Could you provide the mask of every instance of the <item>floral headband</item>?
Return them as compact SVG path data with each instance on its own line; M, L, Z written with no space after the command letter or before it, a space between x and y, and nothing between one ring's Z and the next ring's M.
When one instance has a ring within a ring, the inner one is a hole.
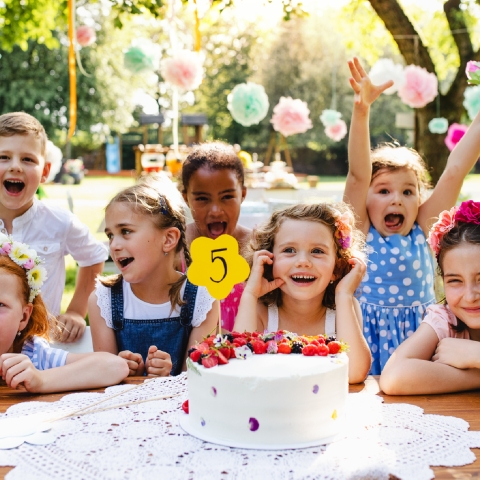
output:
M337 229L335 233L335 237L337 238L340 245L343 249L347 249L351 246L351 242L352 230L353 229L352 225L354 221L352 214L350 212L346 212L342 214L338 213L339 217L335 220L335 225Z
M427 241L437 258L440 252L440 243L443 236L447 233L459 222L470 223L480 225L480 202L475 202L472 200L460 203L462 204L458 207L454 206L448 211L446 210L440 213L438 221L434 224L430 230Z
M24 243L15 241L12 237L0 234L0 255L8 255L12 261L23 268L26 272L27 280L30 289L29 302L30 304L37 295L38 295L43 284L47 277L46 269L40 264L44 262L37 254L35 250L29 248L29 246Z

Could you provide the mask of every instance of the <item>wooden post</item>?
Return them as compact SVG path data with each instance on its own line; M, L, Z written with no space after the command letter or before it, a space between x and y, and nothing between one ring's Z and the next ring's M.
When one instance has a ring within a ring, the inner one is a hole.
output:
M271 156L273 152L273 149L276 143L276 133L272 130L270 137L269 143L267 149L264 165L266 166L269 164Z

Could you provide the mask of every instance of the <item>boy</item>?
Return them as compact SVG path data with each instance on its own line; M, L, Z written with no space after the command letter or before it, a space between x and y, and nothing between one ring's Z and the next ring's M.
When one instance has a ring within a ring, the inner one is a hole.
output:
M46 133L42 125L31 115L21 112L0 115L0 233L12 235L15 240L29 244L44 259L48 277L42 288L42 296L49 311L58 318L61 325L63 324L62 341L72 342L80 338L84 331L88 297L93 290L96 276L102 272L104 263L108 256L106 247L94 239L87 227L68 211L61 208L48 206L35 198L36 188L48 178L50 165L45 162L47 139ZM70 253L78 263L79 269L74 296L65 313L59 316L61 300L65 284L65 268L64 257Z

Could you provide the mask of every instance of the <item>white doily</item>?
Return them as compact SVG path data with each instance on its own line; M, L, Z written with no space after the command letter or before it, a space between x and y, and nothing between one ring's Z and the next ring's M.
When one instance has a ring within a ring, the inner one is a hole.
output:
M201 479L227 479L250 480L272 478L283 480L292 479L388 479L389 474L412 480L433 478L432 466L459 466L474 462L475 456L469 448L480 447L480 432L468 432L468 422L458 418L424 414L421 408L406 404L382 404L380 397L364 393L350 394L348 399L347 418L345 437L329 445L298 450L269 451L237 449L219 446L201 441L185 433L178 424L179 416L184 414L180 406L187 395L186 374L176 377L160 378L93 408L98 408L170 394L181 394L175 397L67 419L55 423L51 432L57 436L56 443L44 446L23 445L17 449L0 451L0 466L17 466L7 476L7 480L44 479L166 479L170 480ZM24 415L45 414L56 417L96 402L104 396L100 393L78 393L68 395L57 402L27 402L10 407L4 417L13 418ZM117 386L106 389L106 394L111 395L132 386Z

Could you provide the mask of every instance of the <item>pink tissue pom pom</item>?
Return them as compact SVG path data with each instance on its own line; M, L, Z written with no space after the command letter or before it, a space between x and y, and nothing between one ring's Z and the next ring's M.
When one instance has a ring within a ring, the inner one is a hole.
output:
M298 133L303 133L312 128L312 123L309 117L310 112L306 102L304 102L299 99L293 99L290 97L281 97L278 104L274 107L271 121L274 129L286 137Z
M202 81L202 63L198 54L194 52L186 50L184 50L177 53L174 57L163 60L161 68L161 73L165 81L182 90L189 91L198 88Z
M404 103L413 108L422 108L435 99L438 94L438 80L435 74L429 72L424 68L413 65L409 65L404 69L405 80L404 84L399 88L398 95Z
M84 25L78 27L76 32L77 40L78 44L84 47L89 46L96 41L96 35L95 30L91 27Z
M445 139L445 144L451 152L464 135L468 129L468 126L462 124L454 123L450 125L448 130L447 135Z
M334 126L329 126L325 128L325 134L331 139L337 142L343 139L346 135L348 131L346 123L343 120L339 119L336 124L332 125Z

